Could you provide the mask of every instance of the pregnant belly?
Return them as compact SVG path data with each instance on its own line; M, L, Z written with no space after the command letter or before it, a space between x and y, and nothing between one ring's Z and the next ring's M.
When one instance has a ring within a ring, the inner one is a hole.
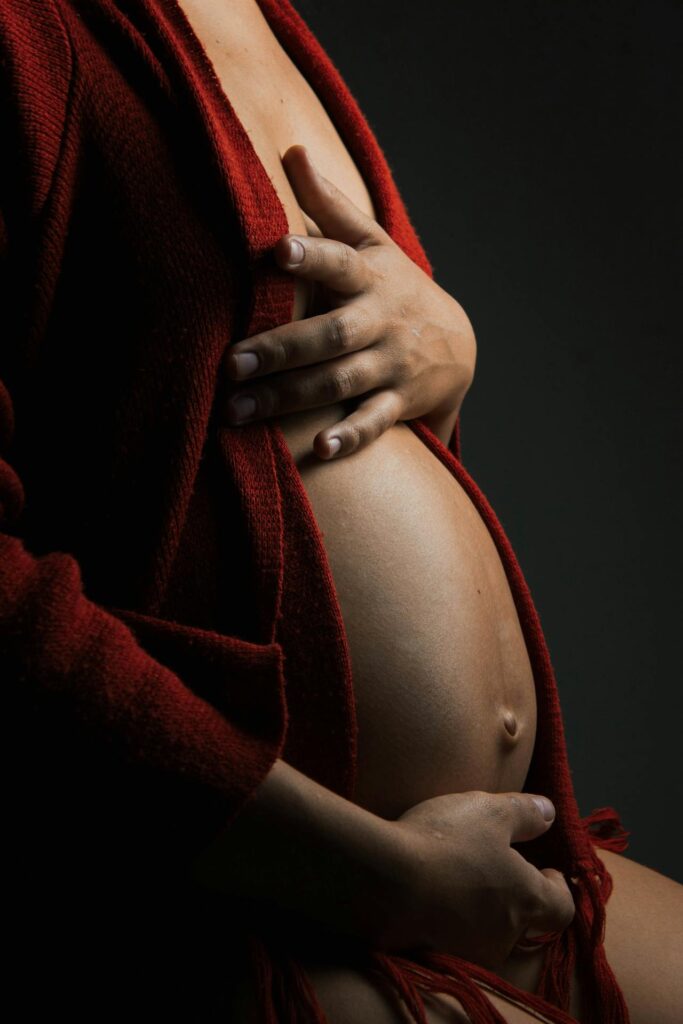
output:
M527 650L503 566L488 529L458 481L406 424L398 423L366 449L335 461L322 461L310 451L316 432L339 421L349 410L337 405L282 417L278 421L299 471L324 541L348 638L358 719L358 769L355 802L384 817L394 818L417 802L440 794L477 789L494 792L522 790L533 752L536 726L535 689Z

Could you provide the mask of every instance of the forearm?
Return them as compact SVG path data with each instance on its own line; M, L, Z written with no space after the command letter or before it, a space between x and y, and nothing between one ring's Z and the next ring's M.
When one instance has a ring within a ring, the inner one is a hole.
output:
M195 863L195 877L216 889L245 898L274 903L281 910L301 915L338 934L373 944L380 941L389 915L401 890L403 875L402 851L390 822L371 813L322 786L279 758L267 776L243 807L235 820L220 834Z

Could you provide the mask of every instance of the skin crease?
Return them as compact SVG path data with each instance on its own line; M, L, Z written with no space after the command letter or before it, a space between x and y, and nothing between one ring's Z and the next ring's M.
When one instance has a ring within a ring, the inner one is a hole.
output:
M328 460L326 440L358 404L357 398L288 412L276 417L299 470L325 541L349 639L358 703L359 737L359 804L388 818L428 797L472 788L498 792L522 788L533 746L536 713L530 666L504 574L488 532L461 488L400 419L346 457ZM311 212L319 201L301 146L305 146L317 167L368 219L376 217L368 190L321 104L273 36L255 0L182 0L182 7L215 66L225 89L286 210L290 232L309 241L335 237L322 231ZM683 1017L683 886L623 855L598 850L615 882L607 908L605 951L629 1006L632 1024L677 1024ZM311 967L309 973L331 1024L389 1024L410 1019L404 1009L376 983L341 966ZM444 384L444 357L433 374L436 418L428 423L446 442L454 421L454 409L440 406L449 393L464 397L476 350L464 312L450 296L440 320L451 325L452 381ZM297 273L294 324L329 310L330 295L314 285L315 277ZM513 954L498 973L522 989L534 990L541 964L538 954ZM428 1001L428 1021L468 1020L457 1001L443 994ZM236 993L235 1020L253 1020L253 983L245 976L243 989ZM490 997L507 1022L537 1019L503 998ZM570 1013L581 1021L581 990L574 977ZM378 324L397 316L385 294L386 307L373 312ZM395 335L396 360L406 362L400 335ZM407 623L417 643L401 646ZM243 339L232 351L248 351L254 339ZM285 241L279 242L275 253L284 268ZM391 358L385 359L384 371L391 380ZM438 293L428 290L427 307ZM229 393L238 389L226 380Z

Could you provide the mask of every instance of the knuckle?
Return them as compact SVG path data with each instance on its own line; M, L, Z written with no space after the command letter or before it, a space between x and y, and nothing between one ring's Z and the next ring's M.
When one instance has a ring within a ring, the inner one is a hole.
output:
M363 444L366 444L378 438L387 428L385 415L379 412L374 412L370 418L363 423L358 425L358 430Z
M349 424L347 433L348 445L350 452L357 450L369 440L369 432L367 427L355 422Z
M337 368L325 379L324 388L324 398L330 402L335 402L343 399L349 395L352 389L353 383L352 375L349 370L342 368Z
M401 307L398 315L395 314L388 320L386 329L388 334L396 335L400 335L407 330L408 315L405 307Z
M406 344L404 331L399 327L398 333L394 334L390 325L382 324L380 329L373 327L373 337L378 340L379 344L375 350L375 356L381 369L383 378L391 382L394 388L405 387L415 381L421 369L420 362L410 350L410 343Z
M288 366L291 358L291 352L289 344L285 338L274 336L271 340L267 350L269 357L270 369L276 371L283 369Z
M257 407L260 411L261 415L265 417L269 417L273 415L278 411L279 405L279 399L275 392L270 388L261 388L257 393Z
M349 315L338 315L331 318L329 326L330 336L330 340L336 352L344 352L352 348L355 340L356 331Z
M543 914L545 910L545 900L539 886L533 883L528 883L521 888L519 900L519 909L523 920L526 925L540 918Z
M373 277L380 281L385 281L389 275L395 271L394 255L393 250L389 247L381 245L375 246L370 245L367 249L364 256L366 263L371 270Z
M519 823L527 820L529 815L529 803L525 796L519 796L515 794L508 794L501 802L504 808L508 822L513 823Z
M413 380L415 376L415 369L413 361L408 353L400 352L396 357L393 364L394 377L402 384Z
M346 276L352 269L352 251L349 246L343 243L339 243L337 250L337 258L339 271Z
M311 263L316 271L325 269L329 261L329 252L324 244L318 244L317 241L307 247L307 256L310 251Z
M485 829L491 829L491 835L494 832L499 821L495 807L496 802L492 793L480 790L473 790L468 792L471 802L471 809L476 818L478 828Z
M374 436L378 436L387 431L393 423L395 421L387 408L383 406L383 407L377 410L374 416L373 423L373 430Z
M507 801L499 799L493 794L489 794L483 793L484 799L481 801L483 805L483 810L491 824L505 826L509 820L510 814L510 809Z

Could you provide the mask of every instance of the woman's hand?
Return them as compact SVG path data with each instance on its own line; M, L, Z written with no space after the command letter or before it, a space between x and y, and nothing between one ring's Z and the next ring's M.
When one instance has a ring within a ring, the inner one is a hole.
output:
M305 147L295 144L282 159L301 209L317 223L322 236L284 235L273 249L279 266L312 282L324 295L329 312L284 324L225 348L224 365L229 378L246 384L231 386L225 412L230 426L358 398L354 412L316 435L313 448L321 458L350 454L368 445L397 421L424 417L429 426L450 417L451 428L473 378L476 356L474 329L461 306L405 254L384 229L316 170ZM239 416L237 398L251 396L257 405L248 416ZM334 437L340 441L337 451L331 442Z
M539 870L511 845L531 840L551 829L555 816L554 804L543 796L518 792L490 793L482 791L470 791L429 798L406 811L390 825L397 835L397 850L403 851L402 896L398 898L381 940L382 951L395 953L419 947L452 954L497 971L514 951L538 947L528 939L563 931L575 917L574 897L561 871L548 867Z

